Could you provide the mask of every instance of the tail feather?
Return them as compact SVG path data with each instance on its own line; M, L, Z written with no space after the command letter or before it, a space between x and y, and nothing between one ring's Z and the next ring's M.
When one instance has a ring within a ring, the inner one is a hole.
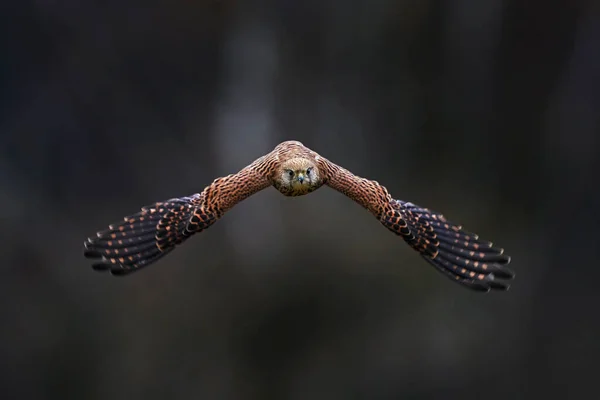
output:
M138 213L125 217L122 222L109 225L108 229L98 232L95 237L88 238L84 244L85 248L84 256L95 261L92 266L95 270L110 270L113 275L126 275L159 260L194 233L199 232L207 228L216 221L216 217L202 208L202 195L196 194L190 197L176 198L143 207Z
M461 226L447 221L442 215L403 201L393 200L389 211L382 216L381 221L386 227L395 233L402 236L407 243L416 250L432 265L439 271L450 278L474 290L485 291L492 289L507 290L511 286L506 282L497 279L509 280L514 278L514 272L507 267L511 259L505 254L502 248L493 247L491 242L480 240L476 234L463 230Z

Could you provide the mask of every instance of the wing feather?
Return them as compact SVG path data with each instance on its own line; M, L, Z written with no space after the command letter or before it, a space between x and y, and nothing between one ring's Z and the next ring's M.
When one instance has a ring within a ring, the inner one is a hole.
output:
M389 230L400 236L430 264L452 280L472 289L486 292L491 289L506 290L511 286L504 280L514 279L514 272L507 267L511 259L505 254L502 248L493 247L491 242L479 239L476 234L466 231L459 225L447 221L444 216L408 202L392 199L386 188L375 181L359 177L335 164L323 159L323 170L327 172L325 183L335 190L339 191L367 209Z
M127 275L159 260L191 236L210 227L228 210L241 201L253 194L271 185L268 175L269 157L263 156L237 173L216 179L200 193L185 197L171 199L142 207L140 212L127 216L120 222L109 225L107 229L99 232L93 237L88 238L84 243L84 256L94 261L92 267L97 270L109 270L114 275Z

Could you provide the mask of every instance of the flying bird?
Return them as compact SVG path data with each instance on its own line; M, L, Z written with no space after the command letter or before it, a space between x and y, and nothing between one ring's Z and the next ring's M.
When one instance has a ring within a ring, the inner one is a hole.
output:
M285 196L300 196L308 194L325 185L342 193L372 213L383 226L402 238L430 264L452 280L472 289L486 292L491 289L508 290L508 280L514 279L514 274L507 266L511 261L501 248L493 247L491 242L480 240L476 234L465 231L461 226L450 222L442 215L411 203L392 198L387 189L376 181L363 178L330 161L296 141L286 141L278 145L269 153L259 158L235 174L217 178L201 192L185 197L175 198L145 206L138 213L125 217L123 221L112 225L85 241L84 256L95 261L92 267L97 270L109 270L114 275L127 275L159 260L193 235L207 229L238 203L255 193L272 186Z

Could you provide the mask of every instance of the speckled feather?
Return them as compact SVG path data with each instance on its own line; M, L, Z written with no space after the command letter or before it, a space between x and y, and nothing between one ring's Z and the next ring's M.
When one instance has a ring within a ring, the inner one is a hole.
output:
M297 141L288 141L280 144L271 152L261 157L237 173L216 179L201 192L187 197L176 198L146 206L136 214L125 217L124 221L110 226L85 242L85 256L96 261L92 266L99 270L109 270L116 275L125 275L155 262L192 235L208 228L239 202L259 191L273 185L284 196L301 196L312 192L325 185L342 193L371 212L386 228L400 236L429 263L452 280L472 289L483 291L494 289L506 290L509 286L506 281L514 278L514 273L506 267L511 259L503 253L503 249L492 247L492 243L481 240L475 234L462 230L461 226L448 222L442 215L406 202L392 198L385 187L375 181L359 177L326 159ZM297 172L298 178L291 179Z
M201 232L209 227L238 202L271 185L270 181L264 175L270 165L274 165L272 158L262 157L238 173L216 179L200 193L188 197L176 198L143 207L139 213L125 217L123 222L111 225L108 230L98 232L96 236L86 239L84 255L88 258L97 260L92 267L98 270L109 270L115 275L126 275L154 262L166 255L178 245L195 233Z

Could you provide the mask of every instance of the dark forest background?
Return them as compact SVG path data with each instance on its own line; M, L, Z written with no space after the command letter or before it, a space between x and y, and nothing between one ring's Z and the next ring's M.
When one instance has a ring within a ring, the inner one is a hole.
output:
M0 285L0 394L3 398L152 399L339 399L484 398L489 399L584 398L596 386L600 345L598 234L600 119L600 12L597 1L522 0L218 1L35 1L4 1L0 7L0 243L3 258ZM359 175L381 181L395 197L432 208L507 249L518 277L509 292L482 294L469 291L442 276L356 204L327 188L310 196L288 199L269 188L238 205L220 222L152 267L122 279L94 272L82 255L82 240L148 203L198 192L215 177L233 173L287 139L296 139Z

